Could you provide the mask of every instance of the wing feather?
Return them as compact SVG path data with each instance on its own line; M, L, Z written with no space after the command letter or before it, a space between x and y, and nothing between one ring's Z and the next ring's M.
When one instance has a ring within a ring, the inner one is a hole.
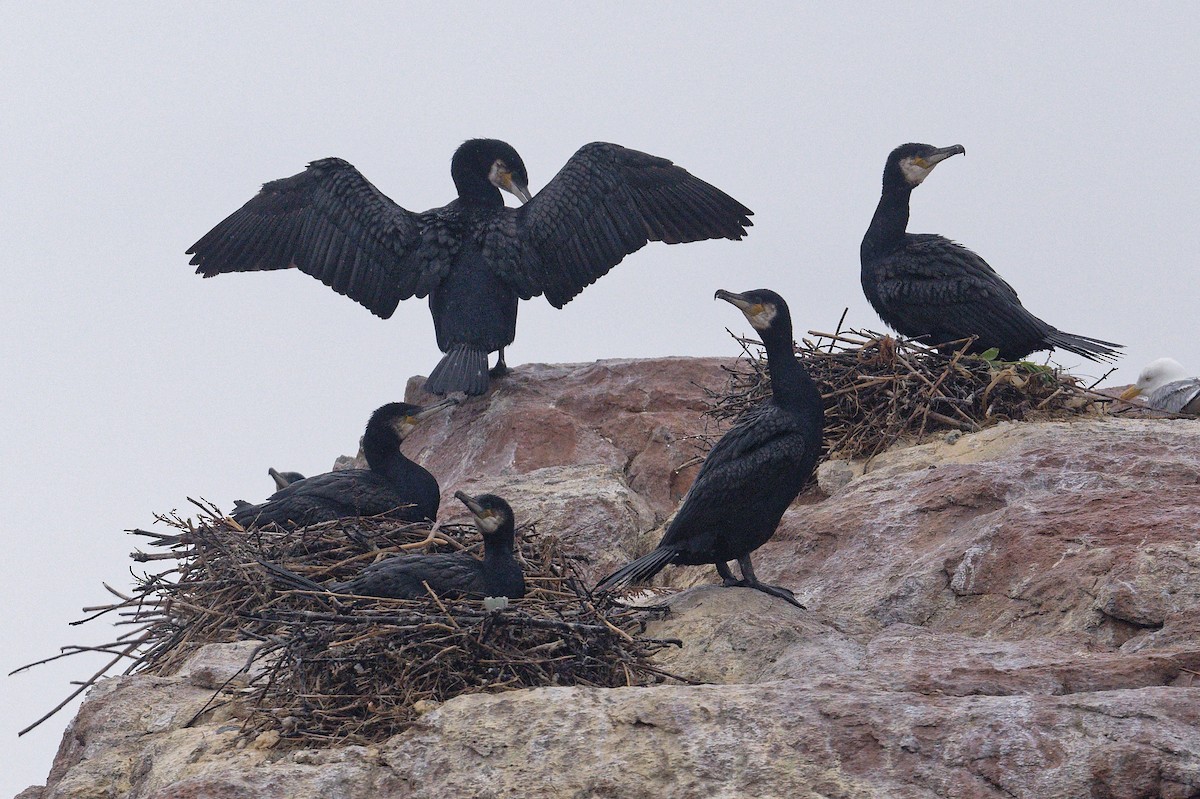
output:
M427 215L412 213L393 202L343 159L329 158L312 162L303 173L265 184L257 195L207 233L188 250L198 274L209 277L220 273L285 269L294 266L387 319L399 302L423 288L422 297L447 268L443 260L422 257L420 246Z
M746 233L752 212L736 200L668 160L609 143L597 142L583 146L542 190L515 214L523 251L512 267L520 274L502 274L523 296L543 293L553 306L562 307L584 288L609 271L625 257L651 241L679 243L715 238L741 239Z
M904 248L880 264L878 291L885 304L909 329L900 331L908 335L930 334L945 340L979 334L983 345L992 346L994 342L1040 341L1052 328L1023 307L1015 290L978 255L964 246L934 234L909 234Z

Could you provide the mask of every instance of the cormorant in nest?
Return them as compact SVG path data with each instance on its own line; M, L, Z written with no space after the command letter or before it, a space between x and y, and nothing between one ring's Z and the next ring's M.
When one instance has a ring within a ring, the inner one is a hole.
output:
M734 426L714 445L656 549L609 575L596 586L599 593L648 579L669 564L686 565L713 563L726 586L748 586L799 605L790 590L758 582L749 555L773 536L784 512L810 478L821 450L824 416L822 397L805 368L795 359L791 317L786 302L773 291L762 289L738 294L719 289L715 296L737 306L759 334L767 354L772 397L743 414ZM726 562L738 560L743 579L735 578Z
M429 376L425 389L433 393L484 394L488 385L487 353L500 351L492 376L506 372L503 349L514 340L518 300L543 295L558 309L647 241L678 243L715 238L741 239L750 223L751 211L728 195L663 158L600 141L583 146L536 196L530 196L526 167L512 146L494 139L472 139L457 148L450 169L459 197L445 206L420 213L409 212L385 196L344 159L328 158L312 162L303 173L265 184L259 194L212 229L188 250L199 275L296 267L387 319L403 298L428 296L439 348L446 354ZM515 209L504 206L501 188L517 196L525 204Z
M440 597L466 598L505 597L516 599L523 597L526 590L522 570L513 553L515 528L513 511L506 501L492 493L473 497L458 490L454 495L468 507L483 538L485 555L481 561L465 552L394 556L368 566L362 573L348 581L329 584L326 589L336 593L406 599L427 597L429 593L424 584Z
M977 354L996 347L1002 360L1020 360L1035 351L1061 348L1094 361L1114 361L1122 345L1060 331L1024 309L1015 291L976 253L937 234L907 234L910 194L942 160L966 151L960 144L942 148L912 142L893 149L884 167L882 196L860 247L861 281L865 295L882 320L903 335L937 345L973 336L978 337L968 350Z
M425 469L407 458L399 449L403 439L418 423L456 402L449 398L426 408L404 403L390 403L379 408L372 414L362 440L362 446L369 468L338 470L299 480L282 488L262 503L237 507L231 516L244 527L274 523L284 527L296 527L344 517L369 516L394 511L401 521L419 521L436 518L440 500L440 490L437 480Z
M291 471L280 472L273 467L269 467L268 473L275 484L276 490L280 490L293 483L305 479L305 476L299 472Z

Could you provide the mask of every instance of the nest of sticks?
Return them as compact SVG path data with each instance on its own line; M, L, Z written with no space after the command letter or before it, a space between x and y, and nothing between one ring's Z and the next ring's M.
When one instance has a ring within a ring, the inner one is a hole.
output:
M619 686L652 684L672 677L649 662L655 652L680 641L646 638L645 623L654 610L594 604L570 557L555 537L539 533L532 524L518 528L518 558L525 572L527 596L494 610L479 600L355 598L293 588L263 563L275 564L316 581L350 578L381 555L481 549L474 526L411 524L379 518L337 520L286 533L273 527L246 531L209 505L196 502L203 512L197 522L172 514L155 517L171 531L131 530L149 545L130 556L142 564L170 563L169 568L141 574L131 596L106 586L118 601L88 610L94 618L116 613L131 631L103 647L69 648L63 652L101 650L118 656L79 689L86 688L124 659L124 673L172 674L203 644L252 640L260 643L246 664L240 686L217 693L211 704L238 701L245 735L271 734L298 745L377 742L404 729L423 711L460 694L554 685Z
M825 447L830 457L857 458L871 457L900 441L919 443L938 431L974 432L999 421L1049 419L1094 413L1114 398L1092 391L1097 380L1088 385L1056 366L1025 361L1005 362L965 353L974 339L962 340L934 349L919 342L865 330L842 329L840 322L836 333L811 332L796 345L796 355L819 386L826 406ZM734 366L728 368L729 382L723 393L710 392L707 416L719 423L734 419L770 395L770 381L761 343L734 335L744 351Z

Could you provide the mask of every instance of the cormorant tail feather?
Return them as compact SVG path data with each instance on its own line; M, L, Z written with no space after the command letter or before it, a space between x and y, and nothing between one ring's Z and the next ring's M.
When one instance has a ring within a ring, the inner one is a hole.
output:
M487 391L489 380L486 350L464 344L454 345L445 355L430 374L424 387L427 392L439 395L444 395L451 392L462 391L469 395L481 395Z
M1054 347L1062 349L1096 362L1113 362L1123 354L1118 351L1123 345L1079 335L1067 333L1058 330L1054 330L1045 336L1045 340Z
M594 590L596 593L609 592L637 582L642 582L648 580L668 565L672 563L678 554L676 548L669 547L660 547L622 567L599 582Z

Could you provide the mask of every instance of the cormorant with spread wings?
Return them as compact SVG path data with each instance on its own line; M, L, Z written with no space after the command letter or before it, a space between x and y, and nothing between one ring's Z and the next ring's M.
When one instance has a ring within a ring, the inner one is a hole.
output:
M495 139L472 139L459 146L450 167L459 198L440 208L414 214L387 198L346 161L331 157L312 162L304 172L265 184L259 194L212 229L188 250L198 274L208 278L219 273L297 268L387 319L403 299L428 296L439 348L446 354L430 375L425 389L438 394L460 391L481 395L488 387L487 353L500 352L492 376L505 373L504 348L514 340L518 300L542 295L558 309L627 256L651 241L681 243L715 238L742 239L752 212L733 198L666 159L600 141L583 146L536 196L529 195L526 167L512 146ZM524 204L517 209L504 206L501 188L517 196Z

